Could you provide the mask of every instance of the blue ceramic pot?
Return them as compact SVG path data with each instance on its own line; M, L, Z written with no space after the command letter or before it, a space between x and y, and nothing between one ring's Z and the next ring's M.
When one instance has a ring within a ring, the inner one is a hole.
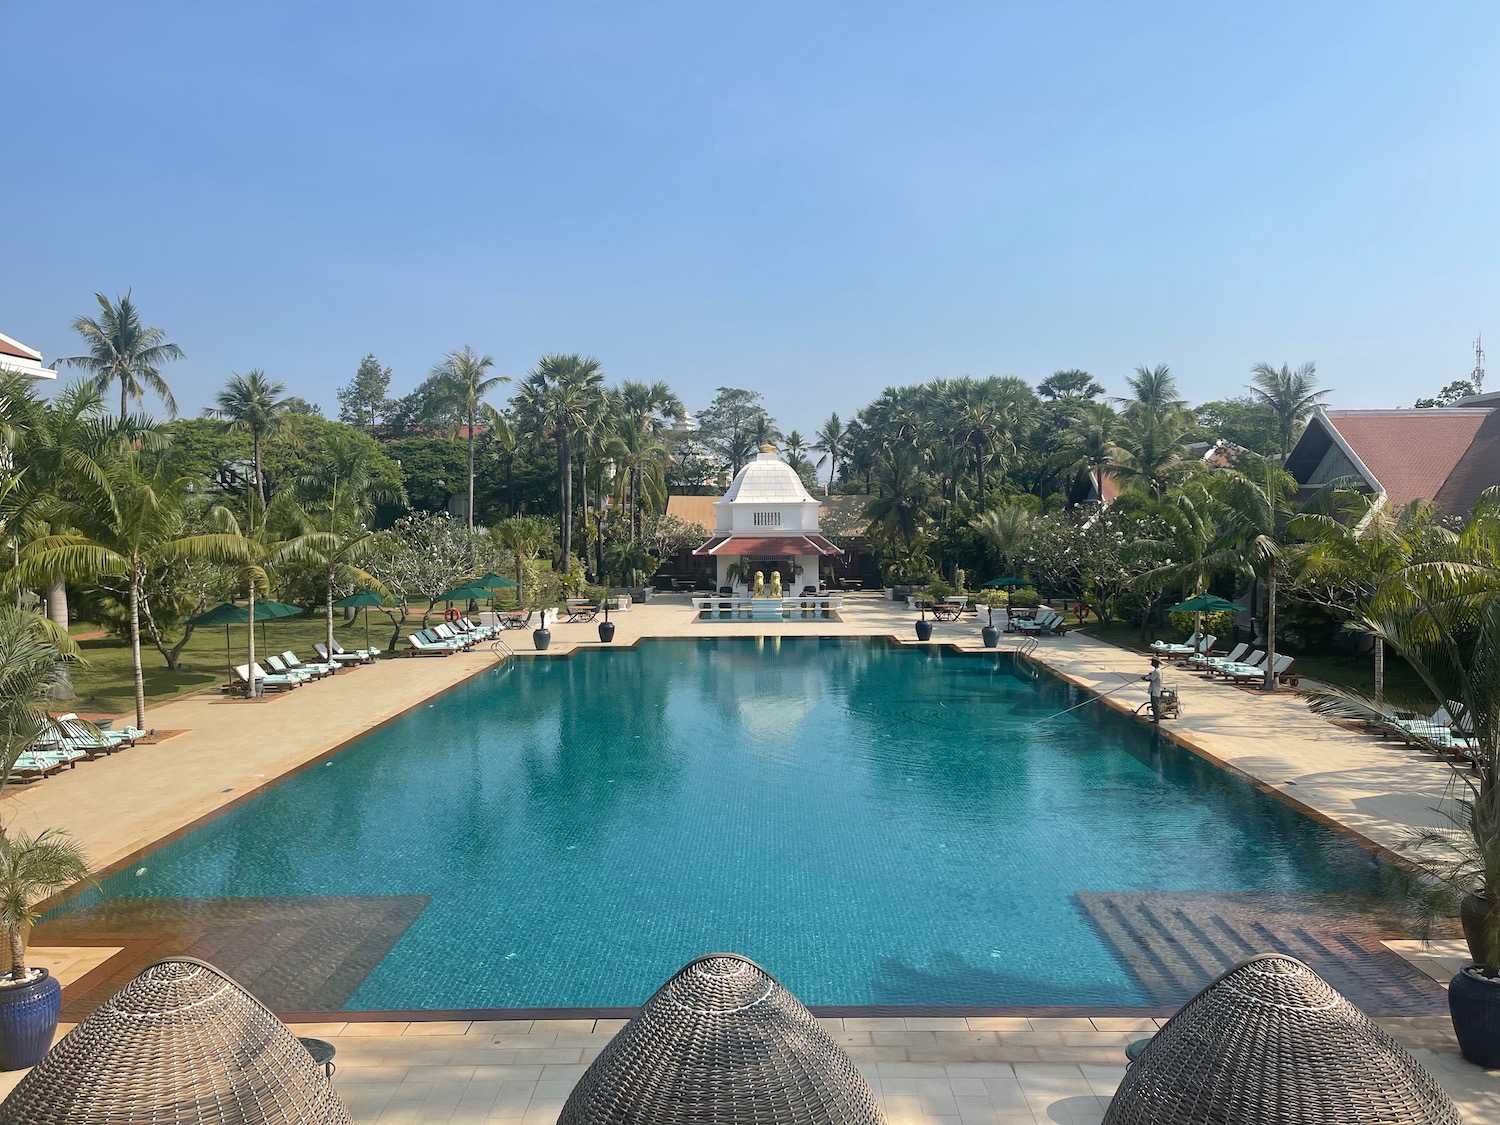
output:
M42 976L29 984L0 989L0 1070L17 1070L32 1066L39 1062L50 1048L59 1021L61 1004L61 986L46 970L41 970Z
M982 630L982 637L983 643L986 648L993 648L997 647L1000 635L999 629L991 625L986 625Z
M611 643L615 635L616 625L612 622L606 621L599 623L598 628L599 639L603 643Z
M1490 1070L1500 1068L1500 981L1474 976L1465 970L1455 975L1450 984L1448 995L1451 1018L1463 1057L1475 1064Z
M914 622L917 639L921 642L926 642L930 640L932 635L933 627L931 622L925 619Z
M533 630L533 639L535 649L539 651L545 650L549 647L551 638L550 630L544 627Z

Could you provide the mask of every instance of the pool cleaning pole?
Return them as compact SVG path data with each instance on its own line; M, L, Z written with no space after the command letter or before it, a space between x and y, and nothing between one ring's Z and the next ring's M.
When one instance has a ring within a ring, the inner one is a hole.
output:
M1132 685L1135 681L1133 679L1126 683L1122 683L1115 688L1084 700L1080 703L1064 710L1037 720L1037 724L1047 722L1085 706L1097 699L1101 699ZM1116 673L1123 675L1125 673Z

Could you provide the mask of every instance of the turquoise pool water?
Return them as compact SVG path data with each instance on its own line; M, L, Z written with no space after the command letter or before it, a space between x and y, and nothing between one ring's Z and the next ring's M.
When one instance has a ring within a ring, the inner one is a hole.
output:
M1020 675L1006 655L962 655L846 639L648 641L632 649L585 651L570 658L517 661L482 675L113 876L101 888L103 896L177 897L423 895L431 900L346 1003L352 1010L636 1005L687 959L710 950L733 949L764 963L808 1004L1145 1004L1149 999L1079 907L1078 891L1375 891L1382 867L1369 853L1096 703L1040 724L1084 697L1056 677Z

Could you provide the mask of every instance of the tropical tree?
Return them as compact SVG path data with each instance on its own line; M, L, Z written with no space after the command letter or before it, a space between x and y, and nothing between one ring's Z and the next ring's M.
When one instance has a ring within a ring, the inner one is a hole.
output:
M1266 407L1275 418L1280 436L1281 461L1285 463L1295 439L1318 403L1329 391L1316 389L1315 364L1310 361L1293 370L1284 364L1279 369L1268 363L1259 363L1254 366L1249 390L1252 399Z
M761 445L775 442L781 438L774 421L764 407L760 392L720 386L713 401L698 416L700 439L706 448L719 459L720 464L733 476L752 458Z
M75 579L95 580L107 588L111 579L119 581L128 606L136 726L145 727L145 703L140 640L141 595L151 566L176 559L231 563L247 562L253 554L250 543L233 528L223 531L184 534L184 514L196 483L192 478L170 476L160 463L146 464L141 453L134 452L113 463L101 480L87 482L67 521L71 530L35 539L21 550L16 575L26 585L59 572Z
M389 401L387 397L393 370L388 366L382 366L372 353L365 356L350 383L336 391L340 406L339 420L346 423L374 427L378 417L387 407Z
M521 436L511 418L485 403L481 415L485 422L488 452L505 466L506 516L515 516L516 509L514 475L516 461L522 452Z
M629 538L633 542L639 539L646 511L657 511L665 506L666 498L665 468L669 451L666 443L648 423L643 425L637 416L628 415L617 419L605 436L603 455L615 463L616 471L615 486L619 509L627 514Z
M794 429L785 435L782 448L783 458L790 467L800 475L805 471L812 469L812 463L808 455L810 447L799 431Z
M590 424L600 399L603 382L602 367L597 359L571 354L545 355L515 394L515 407L535 433L556 444L562 569L566 572L571 567L573 530L573 505L572 492L574 439Z
M170 416L176 416L176 402L159 368L167 362L184 358L182 348L166 340L163 329L143 326L131 294L127 294L112 302L102 293L94 294L100 310L97 317L79 316L72 326L89 348L88 354L60 359L61 363L88 370L102 396L117 381L120 386L120 417L128 416L130 399L140 402L147 388L162 398Z
M1108 470L1123 484L1140 488L1153 498L1158 498L1192 470L1192 464L1187 458L1184 444L1191 432L1187 416L1180 411L1160 413L1141 408L1126 410L1114 432L1114 455Z
M841 424L839 416L836 412L829 416L814 434L814 442L812 448L822 454L817 463L818 468L828 465L829 473L824 489L825 495L829 494L836 478L839 465L845 454L848 442L848 429Z
M930 522L933 502L931 477L923 470L918 453L903 445L896 445L889 449L878 470L877 493L865 508L872 525L896 544L909 545Z
M550 522L540 516L514 516L497 523L489 530L495 541L511 552L515 564L517 585L517 606L525 606L525 589L527 564L539 554L552 539L554 533Z
M260 512L264 513L268 500L262 468L262 453L265 439L286 425L284 383L269 379L261 369L254 369L244 375L233 374L227 384L216 396L215 405L204 410L204 416L221 419L228 430L250 433L252 441L254 489ZM251 505L251 522L253 527L255 510Z
M1092 377L1088 372L1076 369L1056 371L1038 384L1037 393L1044 398L1055 401L1062 400L1085 403L1104 393L1105 388Z
M1053 471L1061 473L1072 482L1087 478L1095 496L1102 499L1104 474L1122 455L1113 441L1119 423L1118 416L1106 402L1085 402L1078 407L1074 424L1069 428L1060 448L1051 461Z
M1027 544L1031 533L1032 515L1026 508L1018 504L1006 504L986 511L970 521L970 526L977 531L994 552L1002 571L1013 571Z
M432 374L442 380L448 387L448 392L466 423L467 437L467 527L472 532L474 528L475 496L475 433L485 395L503 383L509 382L509 377L502 375L486 376L485 372L494 366L494 361L490 355L478 355L467 345L460 350L449 354L433 370Z
M1278 683L1275 673L1278 599L1280 586L1294 560L1289 551L1296 538L1288 529L1293 515L1291 503L1297 482L1275 462L1248 453L1240 458L1235 469L1219 470L1210 479L1219 508L1219 539L1200 565L1207 570L1232 570L1263 583L1266 591L1266 648L1264 688L1275 692Z
M46 622L30 611L14 605L0 606L0 788L7 782L18 757L33 747L49 726L48 708L63 656L57 638L67 635L48 628Z
M1128 411L1162 416L1182 411L1186 405L1186 400L1180 396L1174 377L1166 364L1148 368L1143 365L1136 368L1134 374L1125 378L1131 393L1129 397L1117 399Z
M8 979L13 982L27 981L31 975L25 963L27 943L32 928L40 917L36 906L58 891L77 884L91 881L92 875L81 848L66 832L48 828L34 835L21 831L12 831L0 836L0 925L7 933L11 962Z

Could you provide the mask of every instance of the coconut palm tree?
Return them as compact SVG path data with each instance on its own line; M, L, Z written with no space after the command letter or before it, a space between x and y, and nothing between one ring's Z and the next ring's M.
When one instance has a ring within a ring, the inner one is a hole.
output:
M684 421L688 415L683 402L665 382L658 381L648 384L627 380L621 383L618 393L618 403L623 417L633 424L628 445L660 442L660 436L671 423ZM648 464L657 455L653 452L648 456L632 456L630 488L631 535L633 540L639 537L644 511L643 501L646 495ZM660 455L663 461L669 452L663 442Z
M1209 479L1218 503L1220 535L1215 547L1199 562L1205 573L1228 569L1264 583L1266 594L1266 626L1265 691L1276 691L1277 681L1273 668L1276 657L1276 618L1280 585L1295 561L1290 551L1296 535L1288 529L1293 515L1291 503L1297 482L1275 462L1247 453L1238 459L1236 468L1218 471Z
M26 585L58 573L79 579L102 581L116 578L123 583L129 616L136 726L145 727L145 703L140 644L141 597L151 566L176 560L228 563L248 562L252 553L250 543L235 530L183 535L185 516L195 478L170 476L161 464L146 465L137 451L110 465L102 480L86 482L67 520L70 530L36 539L21 550L16 575Z
M526 564L543 550L552 539L553 533L548 521L541 517L533 516L513 516L494 525L490 530L494 539L512 553L516 568L517 592L517 606L525 606L525 596Z
M800 475L804 469L811 468L811 462L808 456L809 446L799 431L794 429L785 435L782 451L787 464Z
M1123 455L1113 442L1119 423L1118 414L1105 402L1086 402L1077 407L1075 422L1064 437L1061 449L1052 457L1051 468L1073 482L1086 477L1096 497L1103 499L1103 481L1106 470Z
M509 381L509 377L502 375L486 376L485 372L494 366L494 361L490 355L478 355L467 345L460 350L450 353L432 371L432 375L443 382L451 399L466 422L467 434L467 478L468 482L467 523L469 531L474 530L475 496L475 432L484 396L500 385Z
M72 326L89 348L89 354L64 358L58 362L88 370L102 396L117 381L120 386L120 417L128 416L130 399L140 402L147 388L162 398L170 416L175 417L177 410L170 388L160 373L160 365L185 357L181 347L166 340L163 329L143 326L137 309L128 291L113 303L102 293L95 294L100 310L98 317L79 316Z
M1155 499L1159 499L1172 486L1191 471L1193 465L1187 458L1184 444L1191 432L1187 417L1180 411L1157 413L1144 406L1126 410L1114 432L1114 456L1109 465L1110 473L1123 483L1142 489Z
M566 573L572 562L573 502L572 498L573 446L575 438L585 430L601 397L604 370L597 359L576 355L553 354L544 357L519 388L515 397L517 409L535 432L557 445L562 568Z
M1186 407L1186 400L1180 396L1174 377L1166 364L1148 368L1143 365L1136 368L1133 376L1127 376L1126 381L1131 393L1129 397L1116 399L1132 412L1144 412L1158 417L1180 412Z
M480 415L486 427L489 451L503 463L505 468L506 508L507 517L515 515L514 468L522 449L520 435L511 418L488 404L484 404Z
M616 468L615 491L621 510L627 513L630 540L633 544L640 537L643 517L647 509L656 510L665 505L665 469L669 450L667 444L648 424L643 426L636 416L627 415L617 419L604 438L603 456L614 462Z
M1309 361L1293 371L1285 364L1279 369L1265 362L1254 365L1250 390L1251 398L1266 407L1275 418L1280 435L1281 461L1285 463L1295 439L1321 398L1328 394L1328 390L1316 390L1315 364Z
M1007 504L988 510L970 521L970 525L996 553L1002 571L1015 571L1015 563L1026 544L1031 528L1031 513L1019 504Z
M215 406L203 409L204 416L223 420L227 429L251 434L254 484L254 495L258 499L260 512L264 513L268 500L262 470L263 444L266 438L284 427L287 418L285 388L282 382L269 379L261 369L254 369L243 375L233 374L227 384L216 396ZM253 527L255 510L251 504L251 523Z
M902 443L887 449L878 469L877 494L866 507L866 516L893 541L909 545L921 530L931 522L930 508L933 502L931 479L922 467L918 454Z
M836 412L830 415L815 433L813 449L823 454L817 462L819 469L828 464L829 473L824 489L825 496L829 494L833 483L836 478L840 461L844 459L848 441L848 431L841 423L839 416Z

